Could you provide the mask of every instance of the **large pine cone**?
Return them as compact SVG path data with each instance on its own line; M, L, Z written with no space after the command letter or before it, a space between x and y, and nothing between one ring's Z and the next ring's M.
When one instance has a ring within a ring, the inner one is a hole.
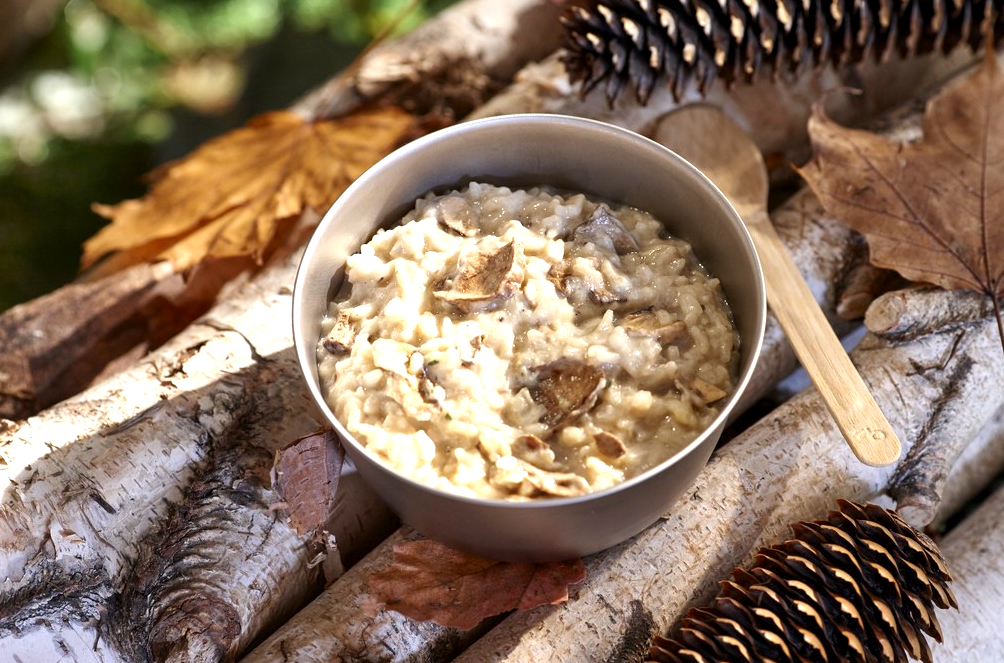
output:
M760 551L751 570L736 569L731 580L723 581L721 592L711 607L691 609L670 638L655 636L649 659L661 663L710 663L720 661L795 663L818 662L904 663L908 655L927 663L933 658L924 633L941 642L941 630L933 608L957 607L956 599L947 585L951 578L939 549L929 538L907 524L894 513L872 504L864 506L841 500L827 520L793 525L796 538Z
M567 53L562 59L573 81L582 81L584 93L606 80L606 96L612 104L626 86L633 85L639 102L645 104L657 81L663 77L678 100L689 77L694 76L702 94L713 80L721 77L727 83L753 80L764 65L774 73L785 71L797 72L808 65L855 63L870 58L882 61L895 52L902 56L939 51L947 53L963 42L975 50L983 41L985 24L994 26L995 42L1004 32L1004 0L601 0L591 10L572 6L563 18L567 39Z

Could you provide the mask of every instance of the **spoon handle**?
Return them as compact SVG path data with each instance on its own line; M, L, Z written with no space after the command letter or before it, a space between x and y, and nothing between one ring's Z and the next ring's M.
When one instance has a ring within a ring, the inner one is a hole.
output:
M901 451L899 440L836 336L765 212L759 211L744 218L760 257L765 279L767 300L800 361L825 402L845 439L858 459L867 465L878 466L891 464L899 458Z

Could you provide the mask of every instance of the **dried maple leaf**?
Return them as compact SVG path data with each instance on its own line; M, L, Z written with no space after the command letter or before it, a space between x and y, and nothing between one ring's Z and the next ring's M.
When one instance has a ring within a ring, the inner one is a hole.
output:
M344 457L344 451L334 432L328 428L297 439L277 451L272 470L272 482L285 503L285 508L289 515L291 524L298 534L303 535L314 530L322 529L326 524L331 507L334 501Z
M417 621L432 621L441 625L466 630L474 627L484 619L513 609L526 610L542 605L559 603L568 600L568 586L582 581L585 576L585 567L580 559L542 564L495 561L467 554L431 540L421 539L397 544L394 548L395 561L384 570L371 574L368 580L371 596L388 608Z
M808 125L815 158L800 172L828 212L867 237L872 264L895 270L908 279L930 283L948 289L970 289L992 298L1003 345L1004 337L999 301L1004 292L1004 111L1004 74L990 51L980 67L930 100L925 110L923 141L905 146L869 132L845 128L833 123L818 107Z
M111 205L94 204L95 212L113 221L85 243L81 264L85 269L113 253L94 268L89 276L99 276L144 261L169 260L179 272L207 259L248 256L260 265L282 225L291 222L308 208L321 214L356 177L394 148L424 132L417 118L395 107L366 107L339 118L311 121L289 111L276 111L256 117L243 127L209 141L184 158L156 170L152 189L142 198Z

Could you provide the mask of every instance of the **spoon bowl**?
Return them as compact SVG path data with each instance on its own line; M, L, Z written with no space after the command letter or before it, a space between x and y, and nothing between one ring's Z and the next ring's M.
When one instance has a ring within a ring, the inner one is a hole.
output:
M656 139L696 166L724 193L745 223L761 260L768 302L803 366L824 400L845 439L858 459L867 465L882 466L895 462L901 454L901 443L837 338L771 222L767 210L769 183L766 167L759 149L740 126L718 109L705 105L691 105L671 113L662 123Z

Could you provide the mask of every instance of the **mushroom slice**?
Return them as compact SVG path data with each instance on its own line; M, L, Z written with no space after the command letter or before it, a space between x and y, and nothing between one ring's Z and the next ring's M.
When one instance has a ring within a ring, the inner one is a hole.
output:
M607 305L627 301L627 297L610 291L604 279L598 286L592 284L589 279L574 273L571 259L566 259L559 263L551 266L546 276L547 280L553 284L557 292L567 296L571 299L581 300L585 295L594 303L600 305ZM600 259L594 255L585 258L590 268L600 274Z
M538 467L545 468L552 467L555 462L555 453L548 443L535 435L529 434L518 436L512 446L512 454L518 458Z
M576 496L590 492L590 487L585 478L576 474L559 472L549 472L517 458L509 457L499 459L489 470L490 481L501 489L523 497L534 497L542 494L558 497Z
M440 200L436 206L436 219L440 224L464 237L475 237L479 231L474 210L470 202L462 197L450 196Z
M710 404L720 400L728 395L727 392L716 386L699 378L694 378L690 383L691 388L698 397L706 404Z
M529 391L534 401L544 406L545 410L539 421L553 429L559 428L591 409L595 404L600 392L606 384L602 370L575 359L563 358L535 368L536 381Z
M607 289L605 285L600 287L590 289L589 296L594 303L602 306L606 306L610 304L623 302L627 300L626 296L619 295Z
M567 261L563 261L552 265L546 275L546 280L552 283L557 293L566 294L566 281L568 277L568 268Z
M541 493L558 497L567 497L581 495L590 492L589 484L584 477L571 473L551 472L539 469L527 463L523 463L527 471L526 480Z
M525 261L521 245L514 240L494 251L482 251L476 246L461 252L458 261L458 275L449 282L444 283L446 287L433 293L436 298L446 301L465 313L493 310L501 305L518 290L523 280Z
M328 352L333 355L344 355L349 353L354 339L355 333L350 321L348 313L343 310L339 310L336 316L333 327L329 333L322 341L322 346Z
M654 336L663 344L670 343L686 333L687 327L685 322L678 320L669 320L659 316L658 311L648 308L626 315L620 324L629 335L638 336Z
M415 348L407 344L388 339L376 339L371 346L373 365L385 373L387 381L384 394L399 405L406 416L418 421L427 421L431 419L435 405L438 409L439 403L435 393L435 385L425 377L412 374L408 369Z
M475 359L479 351L484 343L485 337L484 333L474 337L469 340L470 355L467 357L462 356L460 359L462 367L469 368L475 364Z
M637 251L639 247L636 240L617 217L613 215L609 208L602 204L597 206L587 221L575 228L572 234L572 240L585 243L589 242L602 247L611 248L619 255Z
M441 387L438 394L437 392L438 383L434 377L429 371L427 365L422 368L421 374L418 378L418 392L424 402L442 407L442 403L440 398L439 393L443 393Z
M439 404L439 401L435 393L435 385L432 381L425 377L419 379L418 384L418 392L424 402L431 404Z
M605 456L612 458L618 458L624 455L627 451L626 447L619 437L611 433L604 431L600 431L593 436L598 450Z

